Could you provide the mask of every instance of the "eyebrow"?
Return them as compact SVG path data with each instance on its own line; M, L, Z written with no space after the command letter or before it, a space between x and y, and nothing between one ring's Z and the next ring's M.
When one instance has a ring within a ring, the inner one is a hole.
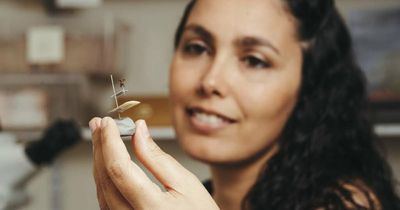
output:
M191 31L200 36L204 39L205 39L205 41L210 43L214 43L214 38L213 36L208 30L201 26L196 24L192 24L185 27L184 31Z
M245 37L237 39L237 41L235 41L235 45L240 47L244 47L248 48L258 46L265 46L273 50L276 54L280 55L280 51L269 41L265 39L260 38L256 37L246 36ZM187 26L186 26L184 30L185 31L191 31L200 36L204 38L206 42L213 43L214 43L214 38L213 36L208 30L201 26L196 24L191 24Z
M273 50L276 54L280 55L280 53L278 49L269 41L265 39L254 37L245 37L237 40L235 43L237 46L246 47L248 48L258 46L265 46Z

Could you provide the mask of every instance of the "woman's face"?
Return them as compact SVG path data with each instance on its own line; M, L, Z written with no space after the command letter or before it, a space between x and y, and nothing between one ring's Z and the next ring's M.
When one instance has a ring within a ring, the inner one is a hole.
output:
M228 2L224 0L198 0L189 17L181 40L172 61L170 75L170 94L172 103L173 121L179 142L185 151L194 158L213 164L231 164L244 162L266 156L270 148L276 148L277 141L284 126L296 103L301 79L302 54L300 44L296 38L296 27L295 22L280 0L232 0Z

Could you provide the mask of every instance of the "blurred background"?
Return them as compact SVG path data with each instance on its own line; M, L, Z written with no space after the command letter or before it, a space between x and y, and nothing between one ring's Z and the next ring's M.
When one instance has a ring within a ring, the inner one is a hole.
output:
M173 36L187 0L0 0L0 141L11 139L21 145L26 145L41 138L46 128L58 119L72 119L79 124L83 140L64 153L50 165L40 168L39 172L26 183L21 195L24 205L18 209L31 210L60 210L97 209L96 193L92 173L92 148L87 123L92 116L104 116L114 105L109 75L113 75L116 82L120 79L126 79L125 86L128 91L127 95L120 98L121 102L129 100L138 100L143 103L125 114L134 119L143 118L147 120L153 136L164 150L169 153L202 180L208 179L209 173L207 167L186 157L175 142L168 109L168 70L173 51ZM398 180L400 178L400 43L397 39L400 35L400 0L337 0L338 6L348 22L353 35L357 54L368 78L373 120L376 131L385 144L388 158ZM2 176L5 171L0 171L0 185Z

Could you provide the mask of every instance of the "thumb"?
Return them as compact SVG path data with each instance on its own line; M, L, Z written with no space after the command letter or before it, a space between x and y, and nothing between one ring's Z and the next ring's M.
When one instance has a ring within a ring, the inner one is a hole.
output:
M154 141L151 137L148 130L145 120L138 120L136 123L137 129L135 134L132 140L132 148L138 159L156 178L168 190L181 191L188 181L193 181L188 179L196 178L193 174L187 170L180 164L171 156L163 151Z

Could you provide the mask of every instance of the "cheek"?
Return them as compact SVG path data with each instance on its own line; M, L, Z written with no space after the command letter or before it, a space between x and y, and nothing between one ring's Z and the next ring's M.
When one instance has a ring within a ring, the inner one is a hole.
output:
M170 94L171 100L173 104L180 101L194 85L193 77L189 77L189 70L185 70L175 62L171 65L170 74L170 78L169 80L170 86L169 85L170 90Z
M285 75L280 75L272 78L275 78L268 82L261 84L254 85L251 87L252 91L246 91L247 93L240 92L239 100L239 105L246 118L248 134L252 132L259 137L257 139L267 139L267 143L276 139L280 134L295 106L297 102L298 92L300 84L300 74L292 77L289 81ZM261 131L259 132L253 132L255 131Z
M284 115L292 110L297 100L297 92L298 88L294 87L287 89L289 87L285 86L286 87L273 86L267 90L263 91L258 94L255 93L253 98L248 101L254 101L254 106L251 107L246 104L246 110L249 110L249 115L253 115L256 119L258 117L261 119L271 119Z
M301 84L301 68L302 64L301 55L301 51L297 50L295 54L291 56L293 58L287 61L278 69L273 70L263 82L251 84L247 84L247 93L238 90L239 97L243 99L246 103L241 103L241 106L244 111L250 115L260 119L270 119L287 118L296 104Z

